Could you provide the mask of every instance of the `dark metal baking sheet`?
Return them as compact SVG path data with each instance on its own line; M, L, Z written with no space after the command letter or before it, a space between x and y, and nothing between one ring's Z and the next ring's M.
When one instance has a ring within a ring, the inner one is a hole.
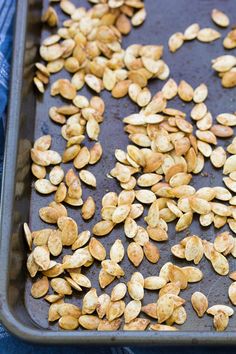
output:
M107 333L80 330L72 332L58 330L57 324L48 324L47 318L48 304L43 300L35 300L30 295L31 280L27 274L25 266L27 249L22 234L22 222L29 219L32 230L46 226L38 217L38 209L48 203L53 197L42 197L33 190L30 169L29 150L34 139L44 134L51 134L53 138L53 148L62 153L65 143L60 134L60 127L49 120L48 111L50 106L63 104L61 98L50 96L49 89L43 97L38 96L32 87L33 64L38 57L38 48L41 38L45 38L50 32L47 28L41 28L40 19L42 8L48 6L48 1L31 0L28 7L27 0L19 1L15 29L15 40L6 144L1 209L1 234L0 305L1 319L7 328L17 335L31 341L54 343L86 343L119 344L123 343L142 344L229 344L236 343L236 330L234 316L230 321L227 331L223 333L214 332L210 315L199 320L192 309L189 300L193 291L202 290L208 297L210 305L217 303L229 304L227 289L230 283L229 278L216 275L207 260L202 260L199 266L205 277L200 283L192 284L180 294L187 300L186 309L188 318L185 324L180 327L180 332L126 332L122 331ZM135 29L122 41L125 48L132 43L165 44L164 59L171 68L171 76L177 81L184 79L195 87L204 81L209 87L209 96L206 103L214 118L218 113L235 111L235 97L236 89L223 90L219 79L211 70L211 59L224 53L221 39L207 45L196 41L188 42L174 54L169 53L167 46L168 38L172 33L183 30L192 23L197 22L203 27L217 27L211 22L210 13L213 8L220 8L230 15L232 26L236 21L236 5L234 0L192 0L190 5L189 0L145 0L148 16L142 27ZM118 100L114 99L105 90L101 95L106 104L105 119L101 126L100 140L104 149L102 160L96 165L89 168L96 176L98 188L94 190L84 187L84 197L93 194L99 210L102 196L109 190L121 190L115 180L105 177L115 163L114 152L116 148L125 149L128 143L128 137L123 131L122 117L138 111L138 107L127 97ZM158 274L160 267L169 260L181 265L188 265L179 261L170 255L170 247L185 236L186 232L176 234L173 222L169 227L169 242L159 244L161 258L157 265L152 265L144 259L139 269L145 276ZM204 168L204 175L193 178L195 187L222 185L222 176L207 162ZM196 219L189 231L212 241L217 231L212 227L202 229ZM81 219L80 212L73 208L68 208L68 214L76 220L81 231L92 227L99 219L99 212L90 223L86 223ZM115 238L121 238L127 247L128 242L124 236L122 227L116 227L110 235L100 239L108 251ZM95 263L86 273L92 281L93 286L100 289L97 283L98 267ZM126 257L121 264L126 273L124 280L127 281L135 270ZM193 104L185 105L177 99L171 102L171 107L182 108L189 113ZM162 88L163 82L155 80L148 84L153 94ZM155 301L157 297L157 293L145 291L144 304ZM81 304L81 295L79 294L69 300L74 303ZM236 270L236 260L229 258L231 271ZM89 6L86 0L73 0L74 4ZM91 97L94 93L84 88L81 93ZM60 73L52 77L51 81L68 74ZM60 22L67 17L60 12ZM224 38L228 30L220 30ZM115 282L105 290L108 294ZM220 143L225 146L226 142L222 139ZM91 144L86 140L87 146ZM65 168L70 168L70 163ZM138 223L142 225L141 219Z

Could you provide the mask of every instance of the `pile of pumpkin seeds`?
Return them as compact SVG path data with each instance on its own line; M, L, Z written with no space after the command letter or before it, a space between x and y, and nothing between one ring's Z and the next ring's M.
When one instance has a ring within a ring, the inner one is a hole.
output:
M208 87L203 83L194 88L184 80L177 83L170 77L161 90L152 97L147 85L149 79L166 80L171 73L167 65L162 59L163 45L131 45L126 49L122 49L122 36L128 34L133 26L140 26L147 17L143 0L90 0L93 6L89 10L78 8L68 0L51 0L51 5L43 15L42 20L52 27L57 26L59 21L52 3L59 2L61 8L69 17L58 31L44 40L40 48L40 54L46 64L36 63L35 85L42 94L52 74L64 69L73 75L71 79L60 79L53 82L50 88L51 96L60 95L71 103L58 107L54 106L49 109L49 117L53 122L61 125L61 135L67 142L62 156L56 151L50 149L52 140L51 135L44 135L36 140L31 151L32 172L36 179L34 186L39 194L54 194L53 200L39 211L40 220L55 227L32 231L25 222L24 231L30 252L27 262L27 268L31 277L36 278L31 289L31 295L35 298L43 298L49 303L48 322L58 321L59 328L73 331L79 327L90 330L137 330L174 331L186 321L185 299L179 294L191 283L200 282L204 276L198 265L204 256L208 259L216 273L222 276L228 275L233 281L227 292L232 305L236 305L236 271L230 272L227 256L236 257L236 199L236 138L225 149L217 144L217 138L231 138L236 124L236 115L232 112L219 114L214 125L212 115L205 102L208 95ZM79 232L77 222L68 215L67 205L80 208L82 219L89 220L98 213L93 196L83 199L83 183L96 189L96 177L86 167L98 163L102 156L102 146L98 139L106 103L97 95L90 99L77 93L85 84L98 94L104 89L110 91L113 97L118 98L128 95L140 110L124 118L124 131L128 134L130 142L125 151L118 147L114 153L117 162L110 172L109 177L116 179L123 191L109 191L102 197L101 220L90 229ZM189 235L171 248L171 253L177 258L193 262L194 266L181 267L169 262L164 264L157 275L144 278L138 268L145 257L151 264L157 264L161 256L157 242L168 241L168 223L175 222L176 233L190 228L194 214L198 217L200 225L206 227L212 224L219 229L228 223L230 231L218 233L213 244L196 235ZM191 295L192 308L200 318L206 313L213 316L213 325L217 331L225 330L234 310L224 304L215 304L209 308L207 296L197 291ZM220 32L210 28L201 28L196 22L184 31L173 34L169 40L169 50L174 53L186 41L196 39L203 42L211 42L221 37ZM202 173L207 158L215 168L223 169L223 179L225 186L204 187L197 190L191 185L192 176ZM213 69L219 73L224 87L233 87L236 60L232 54L213 59ZM108 235L118 224L123 225L124 233L111 245L109 255L99 238ZM90 279L83 273L84 269L93 265L95 261L100 267L98 280L101 289L95 289ZM190 123L184 110L178 110L170 103L177 95L184 103L194 102ZM213 22L221 27L229 27L229 17L221 11L214 9L211 14ZM125 255L137 269L126 283L121 281L126 272L122 267L122 261ZM83 292L82 307L70 303L66 297L78 292ZM142 305L146 290L153 291L158 295L157 302ZM223 46L230 49L236 47L233 29L224 40ZM71 248L71 254L64 255L61 261L51 260L61 255L65 246ZM144 206L149 207L144 219L146 227L139 226L139 218L144 214ZM119 281L108 295L104 289L115 280ZM73 161L73 167L65 173L62 165ZM86 138L95 142L89 150L85 143ZM124 238L131 239L126 250L123 244ZM130 296L130 302L124 303L126 294Z

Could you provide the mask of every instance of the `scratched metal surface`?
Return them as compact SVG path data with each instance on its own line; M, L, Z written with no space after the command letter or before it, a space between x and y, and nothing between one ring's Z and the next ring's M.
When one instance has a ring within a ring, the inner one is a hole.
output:
M168 64L171 70L171 75L177 82L183 78L194 87L205 81L209 88L209 96L206 103L210 112L215 116L220 113L235 111L235 97L236 89L227 90L222 88L219 80L211 70L211 59L224 53L221 39L209 44L200 43L196 40L185 44L180 50L173 54L169 53L167 46L168 39L171 34L178 31L183 31L190 23L198 22L201 27L208 27L217 28L224 38L227 31L218 28L211 22L210 15L211 9L215 7L223 10L230 15L232 26L236 21L236 4L234 0L192 0L190 5L189 0L145 0L148 15L144 24L140 27L132 30L130 34L122 40L124 48L133 43L152 44L165 44L164 59ZM97 204L97 213L90 223L83 222L78 209L68 207L68 214L76 220L80 231L91 228L100 218L99 212L101 204L101 198L108 191L120 191L120 188L115 180L107 178L106 175L115 164L114 152L116 148L125 149L128 143L128 137L123 131L122 118L129 114L138 112L138 107L126 97L119 100L113 99L109 92L103 91L101 95L106 105L105 118L101 126L100 140L103 146L104 152L101 161L88 169L97 176L97 189L93 190L83 186L83 199L92 194ZM182 331L212 331L212 318L207 315L200 320L192 309L189 301L192 293L197 290L202 291L208 296L210 306L216 303L230 304L227 295L227 289L230 283L229 278L216 275L208 261L204 258L199 265L204 274L204 279L199 283L189 285L187 290L181 292L181 296L187 301L185 306L188 318L185 324L180 327ZM43 97L37 97L36 106L36 114L29 114L26 120L35 120L34 138L37 138L43 134L52 134L52 148L62 153L66 143L60 135L60 126L53 123L48 117L48 110L50 106L63 104L62 98L51 97L48 89ZM187 235L186 231L176 234L173 221L169 226L169 242L157 243L160 250L161 260L154 266L144 259L138 269L144 276L157 275L162 265L168 261L183 266L191 263L181 261L171 256L170 247ZM48 324L47 315L49 305L43 300L35 300L30 295L31 280L27 276L24 298L26 309L37 327L58 330L58 324ZM43 197L35 192L32 187L30 202L30 226L34 230L48 226L38 218L38 210L52 200L53 196ZM215 170L207 161L204 168L205 176L198 175L193 177L193 183L195 187L222 185L221 172ZM116 238L121 238L126 248L128 244L122 227L116 227L111 234L99 239L108 251ZM199 235L208 240L213 240L217 231L212 227L202 229L199 225L198 220L194 220L188 232ZM92 267L83 271L92 281L92 285L98 289L98 295L102 293L97 281L100 266L96 261ZM120 281L128 281L132 273L136 270L125 256L121 264L126 274ZM188 113L192 107L192 103L186 105L176 99L167 106L183 109ZM145 291L144 305L157 300L157 291ZM153 94L162 88L163 82L154 80L148 84ZM78 293L72 297L67 297L66 301L81 305L82 294ZM235 259L229 258L231 272L236 269ZM60 77L69 76L64 72L52 76L51 82ZM80 93L91 97L94 93L84 88ZM235 320L231 319L228 329L235 331ZM75 4L88 6L87 1L73 0ZM41 38L45 38L49 33L45 27L41 33ZM106 288L105 292L110 293L111 289L118 281L114 281L111 285ZM60 21L66 18L59 9ZM218 140L224 147L228 142ZM65 164L65 170L70 168L72 164ZM71 254L69 248L62 254ZM144 225L141 217L137 224ZM85 145L90 146L90 142L86 140ZM124 301L129 302L128 295ZM48 1L44 1L45 8Z

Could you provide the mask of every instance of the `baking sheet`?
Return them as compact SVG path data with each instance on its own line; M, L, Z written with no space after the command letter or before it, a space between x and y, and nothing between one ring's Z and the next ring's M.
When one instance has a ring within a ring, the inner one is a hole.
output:
M164 58L171 70L171 75L178 83L182 78L196 88L202 82L207 83L209 90L209 95L206 102L208 109L215 118L218 113L235 111L235 95L236 89L222 89L219 78L211 71L211 60L216 57L228 53L223 48L221 39L207 45L196 40L186 43L175 54L169 53L167 46L168 39L173 32L182 31L193 22L198 22L201 27L210 27L219 29L223 38L228 31L217 28L211 21L210 14L213 8L223 9L230 17L232 26L236 20L235 12L236 5L233 0L192 0L190 5L189 0L146 0L147 18L144 24L140 27L132 30L130 34L122 40L124 48L133 43L150 44L164 44ZM111 97L109 92L103 91L100 96L105 100L106 108L99 139L103 147L103 157L97 164L88 168L97 177L97 186L95 190L83 186L83 200L89 195L93 196L97 203L97 210L100 210L102 196L108 191L121 191L115 179L105 177L115 164L114 152L116 148L125 149L129 142L128 137L123 130L124 126L122 118L132 113L138 112L139 108L127 97L117 100ZM206 340L208 335L213 334L212 317L206 315L200 320L193 310L189 301L193 291L202 291L207 295L210 306L217 303L223 303L231 306L227 294L228 287L231 282L228 277L222 277L216 274L207 260L203 258L199 265L204 275L204 279L199 283L189 285L187 290L181 291L181 295L186 301L187 320L184 325L180 326L181 334L151 333L144 334L146 339L151 335L150 344L158 336L163 338L163 342L170 338L180 338L179 342ZM27 155L21 164L26 164L25 171L26 179L24 188L31 185L30 173L27 176L29 140L30 134L31 142L43 134L52 134L52 148L62 153L66 143L60 134L60 126L49 120L48 113L49 108L54 105L62 105L65 101L59 97L51 97L48 87L43 97L37 95L35 106L29 86L24 86L26 101L20 134L23 138L25 130L26 140L20 139L20 145ZM51 341L61 340L65 338L76 341L76 331L72 334L60 331L57 324L49 324L47 320L47 314L49 306L44 300L34 300L30 294L31 280L27 274L26 285L22 282L19 294L24 290L24 300L22 296L16 305L16 295L11 295L14 306L24 306L33 322L33 326L40 330L47 329L60 332L59 336L50 334ZM153 266L145 258L138 269L144 276L157 275L162 265L168 261L183 266L192 264L184 261L180 261L171 255L170 248L187 235L186 231L176 234L173 221L169 226L169 242L157 243L160 250L161 260ZM47 205L54 198L50 196L41 196L31 187L30 206L26 193L19 197L18 217L15 230L20 231L18 227L29 207L29 216L31 229L35 230L49 226L40 220L38 213L39 208ZM197 188L207 186L222 185L222 175L212 167L211 163L205 162L204 173L193 178L193 185ZM120 238L127 249L129 243L124 234L122 226L117 226L109 235L99 239L108 251L116 238ZM78 223L79 231L90 230L95 223L101 219L98 211L90 223L82 221L79 209L68 207L68 215L74 218ZM219 231L211 227L202 229L196 218L189 229L190 234L196 234L211 242ZM30 41L28 32L27 36L28 56L29 65L25 67L25 75L28 79L32 77L31 57L40 41L40 37L34 33ZM102 293L97 281L100 266L96 262L92 267L82 272L92 280L92 285L98 289L98 295ZM11 262L17 261L25 262L26 247L16 241L19 235L15 232L12 238L17 245L18 253L11 257ZM126 274L120 281L128 281L131 275L136 269L125 256L121 264ZM186 105L181 101L175 98L167 106L182 109L189 114L193 105L192 103ZM157 292L145 290L143 305L157 300ZM149 81L149 87L153 94L160 90L164 83L158 80ZM34 8L33 27L38 26L38 19L37 15L40 11L40 1L33 1ZM82 294L78 293L72 297L67 297L66 301L81 305ZM37 27L38 33L42 39L51 33L46 27L41 30ZM52 76L50 82L54 82L59 77L69 77L69 73L61 72ZM236 331L234 318L231 318L227 332ZM19 310L16 315L20 321L27 322L24 312ZM94 95L90 90L85 88L78 93L91 97ZM236 262L230 255L230 271L236 270ZM87 1L73 0L74 4L89 6ZM117 283L117 279L104 290L109 294L113 286ZM210 340L224 338L221 334L214 333ZM60 23L68 17L59 10ZM132 337L133 343L140 341L142 337ZM225 147L228 142L218 139L221 145ZM22 198L25 198L25 210L22 210ZM48 1L43 1L43 8L48 7ZM65 164L65 170L69 169L72 164ZM138 225L145 225L140 217ZM86 138L85 145L92 146ZM131 334L127 334L127 340L131 340ZM13 286L15 276L10 278ZM34 124L34 136L31 134ZM124 301L129 302L128 295ZM65 250L63 254L72 252ZM114 338L119 337L116 332ZM228 229L224 227L221 231ZM86 337L90 335L87 331Z

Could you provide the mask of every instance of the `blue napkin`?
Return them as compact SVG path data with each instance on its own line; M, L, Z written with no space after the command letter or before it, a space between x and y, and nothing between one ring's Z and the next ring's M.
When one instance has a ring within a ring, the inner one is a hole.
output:
M213 347L206 348L186 347L147 347L111 347L107 346L103 347L79 346L49 346L30 344L14 337L0 325L0 354L38 354L44 353L45 354L62 354L69 351L72 354L78 354L80 353L93 354L95 350L97 354L168 354L169 352L185 354L195 354L199 353L204 354L222 354L222 347L215 348ZM0 182L1 180L4 140L4 134L3 125L5 125L5 116L7 104L11 58L12 50L12 43L14 23L15 4L15 0L0 0ZM27 1L25 0L17 0L20 1Z
M14 22L15 6L15 0L0 0L0 116L3 123L5 124L5 112L7 103L9 82L10 66L12 50L12 42Z

